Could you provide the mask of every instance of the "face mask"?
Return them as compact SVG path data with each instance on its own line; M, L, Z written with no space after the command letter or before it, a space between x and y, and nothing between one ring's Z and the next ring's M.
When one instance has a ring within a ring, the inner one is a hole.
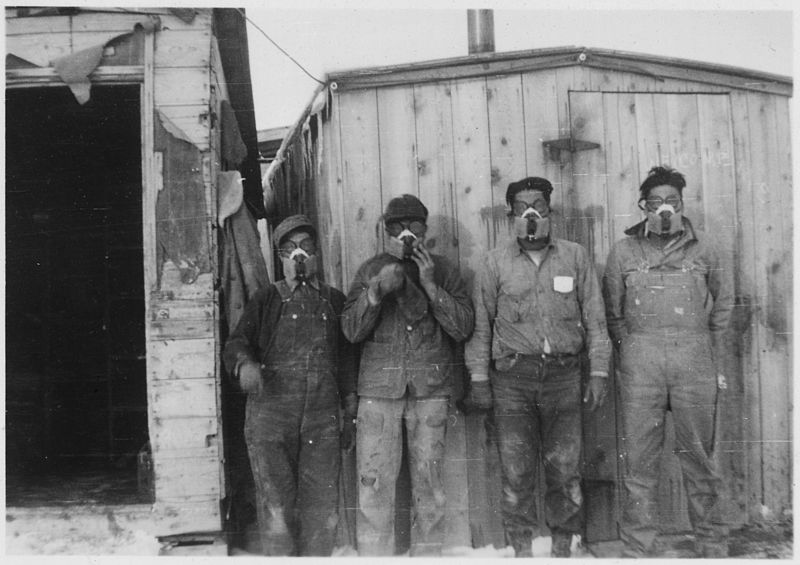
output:
M534 240L545 241L549 238L550 230L550 218L541 216L539 212L532 208L528 208L520 217L514 216L514 230L517 238L528 242L534 242Z
M673 235L682 230L682 213L676 211L672 205L664 203L658 207L655 211L647 211L647 222L648 230L659 235Z
M301 248L297 248L287 257L282 257L282 262L285 278L288 280L295 280L299 282L303 282L312 278L316 273L317 260L316 255L310 256Z
M399 259L409 259L413 254L414 249L419 245L420 239L408 229L405 229L396 236L390 236L387 242L387 252Z

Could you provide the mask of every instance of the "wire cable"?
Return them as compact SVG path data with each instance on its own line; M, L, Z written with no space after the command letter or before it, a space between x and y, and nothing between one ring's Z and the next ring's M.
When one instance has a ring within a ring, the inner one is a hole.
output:
M325 82L319 79L313 75L276 42L259 26L254 21L247 17L243 10L238 8L235 8L245 20L253 26L283 54L287 57L309 77L321 85L325 85Z

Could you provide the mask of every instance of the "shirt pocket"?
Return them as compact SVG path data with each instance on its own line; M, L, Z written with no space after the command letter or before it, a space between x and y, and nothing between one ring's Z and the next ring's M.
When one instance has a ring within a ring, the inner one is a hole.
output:
M512 294L501 290L497 300L497 317L503 320L512 323L520 322L522 316L521 307L521 296L517 294Z
M575 277L568 275L555 275L551 282L551 289L554 296L554 302L553 306L557 308L557 311L553 313L555 317L565 320L576 320L580 318L580 310L578 302Z

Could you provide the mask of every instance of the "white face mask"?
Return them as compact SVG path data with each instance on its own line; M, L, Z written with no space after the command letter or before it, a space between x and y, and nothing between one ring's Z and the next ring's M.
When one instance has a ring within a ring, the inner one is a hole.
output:
M664 203L659 206L656 210L647 212L647 220L648 230L660 235L673 235L682 230L682 213L676 211L672 205Z
M408 229L404 229L401 233L396 236L390 236L387 242L387 252L392 255L400 259L409 257L413 254L413 250L418 247L421 240L412 232Z
M514 227L516 238L523 239L528 241L541 240L546 239L550 233L550 218L542 216L538 211L530 207L519 217L514 216Z
M287 257L282 258L283 271L286 279L291 280L303 281L312 278L316 273L316 265L317 267L316 255L310 256L302 249L298 247Z

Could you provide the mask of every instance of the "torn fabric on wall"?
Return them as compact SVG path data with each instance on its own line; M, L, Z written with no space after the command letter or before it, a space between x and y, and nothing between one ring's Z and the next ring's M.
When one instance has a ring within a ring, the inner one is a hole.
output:
M205 186L202 171L202 154L198 147L172 134L164 125L156 111L154 151L163 152L163 189L159 191L156 204L156 225L158 280L159 288L161 283L161 270L167 258L179 267L181 282L186 285L195 282L201 273L211 273L211 266L209 253L208 214L205 196Z
M246 304L256 291L267 286L270 282L265 260L262 254L256 221L243 202L243 190L241 176L238 171L227 171L218 173L219 223L223 226L222 237L221 283L223 294L223 314L228 331L232 331L238 322Z

